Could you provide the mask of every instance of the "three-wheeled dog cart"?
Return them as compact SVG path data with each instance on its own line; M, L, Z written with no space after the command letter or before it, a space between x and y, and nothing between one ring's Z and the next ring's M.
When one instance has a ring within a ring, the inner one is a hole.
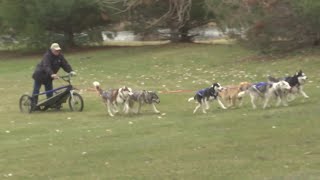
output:
M26 113L30 113L35 110L38 110L45 111L50 108L60 109L62 104L68 102L69 107L71 111L76 111L80 112L83 110L84 104L83 99L80 94L77 93L71 83L71 78L72 76L73 75L69 74L64 76L60 76L61 80L62 79L69 84L53 89L49 91L42 92L38 94L31 96L26 94L22 95L19 101L19 105L20 111ZM39 96L44 95L51 92L53 92L53 96L47 99L40 100L37 104L33 103L34 101L35 96Z

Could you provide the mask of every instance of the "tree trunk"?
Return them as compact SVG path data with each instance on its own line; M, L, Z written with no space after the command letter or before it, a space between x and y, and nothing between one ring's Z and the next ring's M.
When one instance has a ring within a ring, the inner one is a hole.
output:
M72 30L69 29L64 31L65 40L65 44L67 48L71 47L75 47L76 45L74 41L74 34Z
M189 30L189 27L188 26L184 26L178 29L172 30L171 36L170 40L173 42L182 42L191 43L192 41L193 36L191 36L188 34Z
M320 44L320 33L317 33L317 34L313 43L314 46L319 46Z
M180 32L179 34L178 30L171 30L170 37L171 42L180 42Z
M180 42L184 42L191 43L192 41L192 36L191 36L188 34L189 30L190 29L186 26L183 26L183 27L179 29L180 38Z

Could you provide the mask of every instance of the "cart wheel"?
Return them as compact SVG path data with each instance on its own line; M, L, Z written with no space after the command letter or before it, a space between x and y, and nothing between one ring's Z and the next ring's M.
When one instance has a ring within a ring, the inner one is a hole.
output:
M75 92L73 94L73 98L71 95L68 100L69 107L71 111L76 111L81 112L83 109L84 105L83 100L80 94L79 94Z
M32 111L32 100L31 96L27 95L22 95L19 101L19 104L20 112L25 113L31 113Z

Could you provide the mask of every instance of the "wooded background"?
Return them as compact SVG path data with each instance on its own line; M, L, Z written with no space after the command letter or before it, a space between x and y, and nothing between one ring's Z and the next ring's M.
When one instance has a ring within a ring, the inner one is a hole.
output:
M221 30L245 45L267 52L277 50L285 51L308 46L320 45L320 0L314 0L200 0L67 0L49 0L45 1L37 0L0 0L0 41L12 40L17 44L25 44L32 48L37 49L47 47L50 42L58 42L65 47L81 46L81 42L77 41L77 37L82 33L88 34L88 38L83 40L87 43L101 41L101 31L105 30L116 31L130 30L144 39L148 39L157 33L159 29L169 29L171 34L167 38L173 42L192 42L196 34L190 34L191 29L213 23Z

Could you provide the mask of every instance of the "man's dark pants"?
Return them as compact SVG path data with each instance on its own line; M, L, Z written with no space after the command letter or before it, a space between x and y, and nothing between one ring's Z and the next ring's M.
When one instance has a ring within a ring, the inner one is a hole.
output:
M45 83L42 83L38 81L35 80L34 83L32 96L33 95L34 97L33 99L33 103L35 106L38 102L38 95L35 94L38 94L40 93L40 89L42 84L45 86L45 91L49 91L53 89L53 87L52 80ZM53 96L53 92L50 92L46 93L47 98L49 98ZM34 95L36 95L35 97Z

